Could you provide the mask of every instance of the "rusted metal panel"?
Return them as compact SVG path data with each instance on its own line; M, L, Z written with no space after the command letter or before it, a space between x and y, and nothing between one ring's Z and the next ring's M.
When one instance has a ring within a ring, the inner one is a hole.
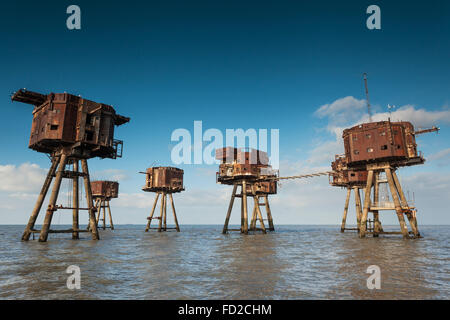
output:
M365 170L357 171L351 170L347 170L347 174L349 183L351 185L365 185L367 182L367 178L368 172Z
M131 119L116 114L114 108L108 105L92 101L66 93L52 93L45 95L21 89L12 96L12 100L36 105L33 111L33 120L30 138L29 147L39 152L52 153L64 147L73 147L76 153L86 158L94 157L115 158L119 156L117 148L123 143L114 139L114 126L124 124Z
M152 192L162 191L175 192L179 192L184 190L183 179L184 171L181 169L173 167L154 167L146 169L146 183L142 190Z
M217 173L217 181L224 184L233 184L235 180L250 179L260 179L269 176L276 175L269 164L268 166L269 159L267 153L256 149L249 149L243 148L239 149L231 147L224 148L216 149L216 159L223 161L219 166L219 170Z
M260 166L253 164L244 164L234 163L230 164L226 163L219 164L219 171L217 174L217 178L218 182L222 182L223 183L227 182L231 182L235 180L239 180L244 178L249 179L257 179L260 175Z
M236 160L237 158L237 148L229 147L224 147L226 148L222 148L216 149L215 154L215 158L223 162L231 162Z
M22 89L15 92L12 97L12 100L28 104L39 105L40 105L46 101L47 97L46 95L30 91L24 90L26 89Z
M224 163L219 165L219 170L217 173L217 181L221 183L228 184L233 184L233 181L238 180L247 179L251 179L255 180L260 179L265 179L273 177L277 177L277 171L272 170L270 166L264 166L253 164L244 164L234 163L232 164Z
M119 187L119 183L115 181L92 181L91 184L92 193L93 197L112 198L118 198Z
M226 147L217 149L216 150L216 159L222 161L222 163L231 163L236 162L240 164L247 164L268 165L269 161L269 158L266 152L255 149L243 148Z
M417 146L415 142L414 127L410 122L399 122L381 121L362 124L349 129L344 130L343 134L344 144L348 166L350 167L367 163L385 161L403 161L405 165L409 165L408 161L415 162L420 158L417 152Z
M335 160L331 165L333 171L332 176L331 174L332 178L329 183L334 186L344 187L355 186L364 186L367 182L367 170L353 170L349 168L348 169L346 157L338 155L336 155Z
M251 164L264 165L268 165L269 161L269 159L267 153L259 150L253 149L249 149L241 148L243 149L238 149L237 154L237 162L241 164Z
M258 181L260 182L255 182L253 185L254 190L256 195L267 194L277 194L277 181ZM247 193L250 194L252 193L252 185L247 185Z
M237 176L258 176L260 171L257 165L251 164L242 164L238 163L234 165L234 175Z

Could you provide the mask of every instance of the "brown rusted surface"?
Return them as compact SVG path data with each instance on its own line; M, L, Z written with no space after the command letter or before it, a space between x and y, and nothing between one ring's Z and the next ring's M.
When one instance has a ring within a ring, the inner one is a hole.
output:
M277 181L258 181L253 184L253 187L256 195L271 194L277 194ZM251 185L247 185L247 193L252 193L252 187Z
M255 149L249 148L240 148L226 147L222 148L216 149L216 159L221 161L223 163L231 163L235 162L239 164L249 164L260 165L264 166L269 164L269 158L266 152Z
M118 198L119 187L119 183L115 181L92 181L91 184L92 194L94 198L99 197L108 199L117 198Z
M417 150L417 145L415 139L416 135L430 132L439 131L438 127L416 131L411 123L403 121L397 122L385 121L366 123L344 130L343 135L345 151L345 156L337 156L332 165L333 171L331 185L356 189L357 212L359 211L358 226L359 235L362 239L368 232L377 237L381 234L389 234L393 232L384 232L379 219L379 210L396 210L403 237L408 239L412 233L415 237L420 237L414 212L415 208L409 205L403 193L401 185L395 172L399 167L423 164L425 160ZM392 198L394 202L392 206L379 201L380 183L388 183ZM350 192L348 190L341 231L346 230L345 223L348 200ZM363 211L359 210L361 205L358 188L364 188L364 200ZM408 231L404 216L407 216L412 228L412 232ZM387 180L378 179L383 172ZM368 219L368 213L373 213L373 220Z
M419 130L414 132L414 134L415 136L426 133L437 132L441 129L435 126L432 126L431 128Z
M161 192L172 193L184 191L183 180L184 171L181 169L173 167L153 167L147 169L145 173L146 175L146 183L142 190L149 192Z
M366 185L367 179L367 170L355 170L348 168L346 158L345 156L337 155L331 165L333 171L331 175L330 183L332 186L347 187L358 186L362 187Z
M273 170L269 164L269 158L266 152L261 151L254 149L246 149L244 148L240 149L229 147L216 149L216 159L223 161L219 166L219 170L216 174L216 179L218 183L231 185L238 181L244 179L249 180L262 180L268 177L277 177L277 172Z
M271 166L265 166L253 164L241 164L234 162L236 163L223 163L219 165L219 170L216 174L216 178L218 183L231 185L238 181L244 179L251 181L264 180L269 178L273 178L277 177L277 172L271 169Z
M237 159L237 148L230 147L226 147L224 148L220 148L215 150L215 157L218 161L219 160L224 163L227 162L231 162Z
M105 202L105 199L117 197L118 191L118 183L109 181L109 191L103 189L106 182L95 182L91 185L87 163L87 159L97 157L114 159L122 156L122 141L114 140L114 127L129 122L129 118L117 114L112 106L94 102L68 93L57 93L43 94L21 89L14 93L11 100L34 105L32 126L29 144L29 148L44 153L50 154L52 165L23 235L22 240L28 241L31 233L40 233L39 241L47 241L48 233L59 232L72 233L72 239L78 239L79 227L79 217L78 178L83 177L89 221L88 229L92 234L93 241L99 239L95 217L96 208L94 208L92 186L95 190L95 196ZM73 213L73 227L69 230L50 230L53 213L59 209L71 209ZM74 184L73 207L64 207L56 205L62 178L72 179ZM41 230L35 230L34 226L54 175L56 177L44 222ZM82 173L78 171L78 160L81 160ZM65 170L66 166L73 163L73 170ZM111 229L113 227L111 218Z
M346 159L348 167L353 167L364 166L369 163L375 163L385 161L391 162L396 166L407 166L421 164L425 161L421 155L417 153L417 146L415 139L414 126L409 122L399 122L381 121L377 122L366 123L344 130L343 135Z
M219 170L217 178L220 183L227 180L233 180L245 178L257 178L259 174L259 168L255 165L234 163L230 164L229 163L219 164Z
M242 164L253 164L265 166L269 164L269 159L267 153L265 152L254 149L238 149L237 154L237 163Z
M46 95L21 89L14 93L11 100L34 105L32 126L29 144L29 148L44 153L53 153L64 148L70 147L74 157L85 158L99 157L106 158L115 158L121 156L122 141L114 140L114 127L129 122L129 118L118 115L112 106L92 101L67 93L51 93Z

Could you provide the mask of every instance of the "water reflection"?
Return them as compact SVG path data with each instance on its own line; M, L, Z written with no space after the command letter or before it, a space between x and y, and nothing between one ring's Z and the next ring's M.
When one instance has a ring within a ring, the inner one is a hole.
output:
M74 241L64 235L52 235L47 243L32 241L25 243L20 241L22 226L0 226L0 298L7 299L284 299L450 299L449 279L450 269L450 227L421 227L424 239L404 240L399 237L387 237L359 239L354 233L341 234L336 226L278 226L276 233L258 234L244 236L238 233L221 235L221 226L182 226L182 233L170 232L164 233L144 232L144 226L118 226L117 230L101 230L101 241L92 241L86 234L80 241ZM69 290L66 286L66 268L70 265L78 265L81 269L81 290ZM368 276L366 270L369 265L378 265L381 269L381 290L367 290L366 283Z
M436 297L439 292L431 287L427 282L424 274L427 264L435 259L433 253L426 250L424 244L428 241L423 239L405 240L395 237L358 239L349 234L337 238L336 246L340 257L337 262L338 277L336 285L331 287L328 295L354 299L419 299ZM381 290L368 290L366 282L370 274L365 273L369 265L378 265L381 270Z

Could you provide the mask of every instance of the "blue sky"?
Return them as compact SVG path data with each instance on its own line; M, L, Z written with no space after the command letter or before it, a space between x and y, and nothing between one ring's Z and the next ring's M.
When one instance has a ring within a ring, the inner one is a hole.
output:
M49 164L46 156L27 149L32 115L30 106L10 101L9 94L21 87L44 93L67 91L89 99L113 105L120 114L131 117L131 122L117 129L116 138L124 140L124 158L116 160L92 159L89 166L95 178L120 178L122 197L115 201L114 217L118 223L145 223L153 196L140 191L145 178L137 173L152 165L170 165L171 132L179 127L193 130L193 120L202 120L204 128L280 129L280 174L303 173L326 169L335 154L340 152L339 128L354 124L365 116L364 91L361 73L368 72L371 103L380 119L384 119L388 104L397 106L397 116L418 126L434 124L441 127L441 133L421 136L418 140L419 148L430 158L424 166L400 170L400 176L415 195L419 211L419 222L434 224L450 223L445 200L449 198L450 176L449 107L450 79L450 4L446 1L411 2L407 1L132 1L122 2L99 1L24 1L3 3L0 13L0 67L0 106L4 121L0 129L0 173L6 182L0 190L0 223L26 223L41 183L41 177ZM285 183L273 201L275 221L279 223L339 223L346 191L328 187L326 177L315 180ZM223 223L230 187L215 185L215 166L184 165L186 192L175 197L180 223ZM82 15L82 30L66 29L66 7L71 4L80 5ZM365 9L373 3L381 7L381 30L367 30ZM318 114L317 109L328 104L329 112L325 115ZM341 106L338 113L332 111L334 102ZM70 214L66 213L59 221L70 221Z

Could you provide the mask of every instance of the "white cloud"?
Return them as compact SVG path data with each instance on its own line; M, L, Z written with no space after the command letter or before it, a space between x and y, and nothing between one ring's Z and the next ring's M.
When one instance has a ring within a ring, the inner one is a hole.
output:
M277 194L270 196L270 202L275 224L339 224L341 220L346 191L329 185L327 176L307 179L282 181ZM450 173L424 173L410 174L411 169L399 170L399 175L404 191L415 192L415 204L419 211L419 224L450 223L450 218L448 214L447 201L450 197ZM183 224L223 224L232 190L232 186L212 185L209 189L197 188L188 188L185 192L174 194L174 198L178 219L183 229ZM115 224L145 224L156 194L143 192L131 193L121 192L118 199L112 199L111 204L113 217ZM23 224L28 221L29 215L33 207L36 195L28 192L2 192L0 194L0 223L7 224ZM282 165L283 175L328 171L328 167L313 167L301 162L290 164L285 161ZM53 223L71 223L71 215L58 211ZM238 224L240 219L240 199L236 199L231 223ZM384 224L398 224L397 219L394 212L386 212L382 218ZM355 219L353 194L348 220L352 225ZM168 210L168 222L172 223L171 209L169 205ZM87 219L86 213L82 211L81 222L85 223ZM253 205L251 198L248 203L250 213ZM41 223L44 215L42 210L38 221ZM60 201L66 200L62 194Z
M450 155L450 148L447 148L429 156L428 159L429 160L438 160L446 157Z
M195 169L196 173L196 175L201 175L209 178L214 176L215 177L217 170L216 168L212 168L206 167L208 168L197 168Z
M173 194L174 202L178 202L180 206L187 207L213 207L226 205L229 200L228 190L222 186L222 188L200 189L189 189L181 193ZM156 196L156 194L152 192L143 192L139 193L120 193L120 197L118 199L114 199L115 205L119 207L132 208L147 208L151 209L154 200Z
M310 165L310 162L306 161L296 161L294 162L283 160L280 163L280 176L289 176L305 174L320 172L329 171L331 167L327 166L316 166Z
M450 164L450 148L448 148L440 151L429 156L428 155L427 161L436 162L438 166L446 166Z
M414 125L416 130L419 128L423 128L430 127L434 125L450 124L450 110L432 111L428 111L422 108L417 110L416 107L412 105L406 105L399 108L395 111L390 114L387 112L381 113L377 113L373 115L373 121L380 121L387 120L389 116L392 121L409 121ZM368 116L363 116L358 123L368 121Z
M40 167L36 164L24 163L18 166L14 165L0 165L0 191L13 192L38 192L42 186L46 175L46 170Z
M195 207L199 206L208 207L223 207L227 205L230 198L232 186L215 186L209 189L194 189L186 190L183 194L179 196L180 200L180 204L187 207Z
M316 110L315 115L321 118L332 116L340 115L340 114L349 112L349 111L353 113L357 110L361 110L365 107L366 103L364 99L359 100L352 96L348 96L343 98L338 99L331 103L323 105Z
M365 100L359 100L349 95L348 97L340 98L329 104L322 105L315 111L314 115L320 118L327 119L326 130L333 135L333 140L324 141L320 143L313 149L309 153L309 159L305 162L311 165L322 165L333 160L335 154L340 154L344 153L342 137L342 133L345 128L349 128L361 123L369 121ZM450 124L450 110L429 111L422 108L417 108L413 105L405 105L398 108L391 113L387 112L375 113L372 117L372 121L385 121L390 117L392 121L409 121L414 125L416 130L429 127ZM444 157L448 155L444 149L441 154L436 154L436 157Z
M9 197L21 200L32 201L36 200L38 194L34 193L16 192L17 193L13 193L9 194Z
M144 193L145 192L139 193L125 193L121 192L118 199L114 199L114 206L126 208L144 208L151 207L154 200L154 196L151 196L154 194Z
M411 187L422 196L424 193L428 194L432 194L438 197L443 204L450 196L450 173L434 172L422 172L414 175L408 176L402 179L404 183Z
M321 164L330 163L335 159L335 155L344 153L344 147L342 138L338 135L335 140L327 141L319 144L314 148L308 152L309 156L306 163L312 166L316 166Z
M106 169L104 170L98 171L94 171L94 172L90 174L91 178L92 181L97 180L103 180L122 181L127 180L129 177L126 171L125 170L117 169Z
M295 221L302 223L340 223L345 197L345 191L329 185L326 177L318 177L316 178L283 182L278 195L272 198L274 215L280 214L277 223L291 223ZM294 162L281 161L280 168L281 175L326 171L330 170L330 164L336 154L342 154L344 150L342 138L342 130L369 120L365 106L365 102L349 96L319 107L314 115L327 121L322 129L324 129L332 134L332 138L319 143L310 151L306 160ZM400 177L404 189L415 193L416 203L419 211L421 223L431 224L437 221L441 223L450 223L450 218L445 214L448 210L445 202L450 196L450 174L444 173L421 173ZM389 116L392 121L411 121L416 129L449 124L450 120L450 111L444 109L437 111L430 111L410 105L405 105L392 112L376 113L372 116L374 121L387 120ZM445 166L450 156L450 147L429 156L429 160ZM386 215L385 222L396 225L396 219L394 215ZM407 169L398 172L403 175ZM349 222L353 223L354 217ZM351 211L355 210L351 207Z

